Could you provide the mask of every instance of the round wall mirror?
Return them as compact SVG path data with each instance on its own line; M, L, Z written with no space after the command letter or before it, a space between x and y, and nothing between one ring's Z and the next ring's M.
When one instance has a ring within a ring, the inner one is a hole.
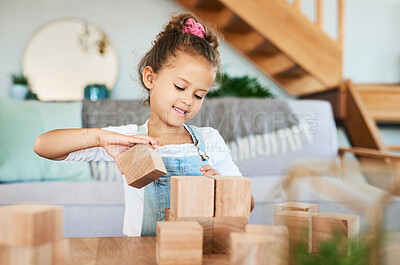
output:
M37 95L40 100L48 101L81 100L84 98L84 90L87 85L96 84L104 85L110 90L114 87L119 71L119 62L116 50L103 30L91 22L77 18L65 18L49 22L38 30L30 39L25 49L23 57L22 68L23 74L28 77L32 89Z

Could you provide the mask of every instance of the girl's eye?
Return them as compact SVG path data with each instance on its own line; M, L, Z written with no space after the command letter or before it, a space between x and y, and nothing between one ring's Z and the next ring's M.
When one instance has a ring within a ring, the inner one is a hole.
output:
M176 85L175 84L176 89L183 91L184 89Z
M184 91L185 89L178 86L174 84L177 90ZM202 99L203 97L196 95L194 96L198 99Z

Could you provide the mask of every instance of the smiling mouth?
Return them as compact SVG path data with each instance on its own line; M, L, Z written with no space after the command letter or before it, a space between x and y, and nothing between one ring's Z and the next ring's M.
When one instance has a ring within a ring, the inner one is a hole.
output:
M182 110L174 106L173 105L173 109L177 112L178 115L183 117L186 116L187 112L187 111Z

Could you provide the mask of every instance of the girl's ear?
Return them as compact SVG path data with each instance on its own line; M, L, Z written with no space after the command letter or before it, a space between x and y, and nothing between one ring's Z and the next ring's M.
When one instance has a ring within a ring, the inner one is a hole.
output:
M143 71L143 75L142 77L144 85L149 89L149 90L153 88L154 84L155 76L155 74L151 66L146 66Z

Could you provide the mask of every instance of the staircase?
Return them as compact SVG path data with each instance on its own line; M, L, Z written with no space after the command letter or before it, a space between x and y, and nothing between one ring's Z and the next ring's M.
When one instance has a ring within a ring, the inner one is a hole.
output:
M338 39L333 39L322 30L323 13L322 0L316 0L316 20L312 21L301 13L301 0L294 0L290 3L284 0L174 0L178 3L212 25L222 33L225 39L237 52L250 61L288 93L299 98L323 99L331 102L336 118L342 120L353 146L371 148L381 150L400 150L400 146L386 146L383 142L377 124L383 122L400 123L400 85L360 84L354 84L349 80L343 80L342 74L343 58L343 40L344 0L337 0L338 8Z
M283 0L252 0L248 1L238 0L175 0L185 8L191 11L218 29L223 35L226 41L244 57L251 61L263 72L282 87L286 92L294 96L302 96L333 89L338 87L342 79L342 34L339 32L339 40L334 40L321 30L322 18L322 1L317 0L317 22L312 22L300 12L300 1L295 1L293 5ZM343 7L339 4L339 17L342 17ZM341 21L338 28L341 29Z

